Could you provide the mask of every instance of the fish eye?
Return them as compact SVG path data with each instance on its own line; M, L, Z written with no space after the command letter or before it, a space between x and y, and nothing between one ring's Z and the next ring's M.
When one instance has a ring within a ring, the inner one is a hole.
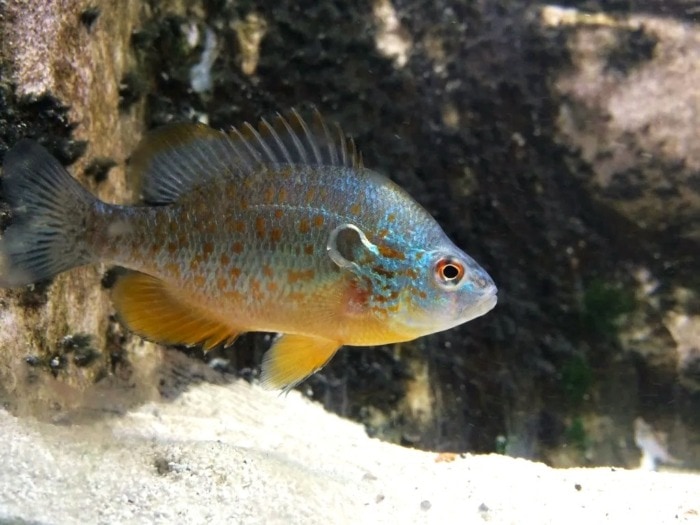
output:
M459 260L447 257L437 261L435 268L435 273L439 283L444 286L456 286L461 280L465 272L464 266Z

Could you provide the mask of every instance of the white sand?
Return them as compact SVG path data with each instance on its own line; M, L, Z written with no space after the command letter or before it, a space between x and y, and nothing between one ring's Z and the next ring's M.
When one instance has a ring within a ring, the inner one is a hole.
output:
M202 385L182 395L173 403L153 403L109 422L86 426L55 426L16 418L0 411L0 521L12 523L19 519L55 524L116 523L257 523L273 524L383 523L400 524L425 523L623 523L627 524L700 523L700 475L599 469L553 470L541 464L499 456L469 456L446 462L436 461L439 455L407 449L368 438L359 425L338 418L294 392L283 398L240 381L230 386Z

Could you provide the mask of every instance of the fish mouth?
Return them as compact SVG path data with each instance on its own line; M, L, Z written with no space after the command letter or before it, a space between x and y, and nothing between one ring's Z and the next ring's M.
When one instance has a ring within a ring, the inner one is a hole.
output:
M464 322L472 320L485 314L494 308L497 303L497 289L495 286L491 286L488 290L483 293L481 297L476 303L469 306L465 311Z

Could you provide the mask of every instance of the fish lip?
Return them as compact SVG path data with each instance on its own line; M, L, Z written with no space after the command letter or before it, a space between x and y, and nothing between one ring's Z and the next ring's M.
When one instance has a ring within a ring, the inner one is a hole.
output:
M477 302L467 307L465 313L466 314L465 321L470 321L487 313L495 307L497 303L497 293L498 291L495 285L491 285L481 295Z
M479 309L484 311L481 315L487 312L494 308L497 303L497 290L494 285L494 287L482 296L481 300L477 303L479 307Z

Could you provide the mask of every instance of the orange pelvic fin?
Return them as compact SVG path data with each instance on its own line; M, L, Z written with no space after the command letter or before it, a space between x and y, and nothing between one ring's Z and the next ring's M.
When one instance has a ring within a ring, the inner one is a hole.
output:
M132 331L147 339L166 344L202 345L205 352L224 342L229 346L241 331L223 323L196 306L190 305L179 299L184 293L172 288L160 279L138 272L132 272L118 279L113 291L113 301L123 323Z
M264 388L289 390L325 365L337 351L341 345L336 341L308 336L287 334L277 340L263 358L261 382Z

